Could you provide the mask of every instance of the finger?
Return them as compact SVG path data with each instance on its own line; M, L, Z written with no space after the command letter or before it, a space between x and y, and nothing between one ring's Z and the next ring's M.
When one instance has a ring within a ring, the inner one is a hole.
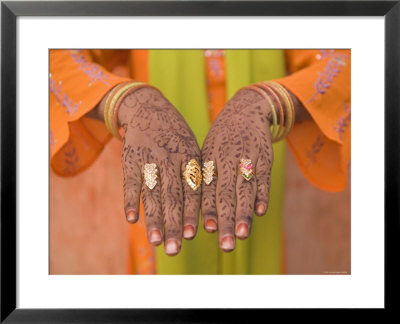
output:
M235 227L235 231L236 237L240 239L244 239L248 237L250 233L252 222L256 196L256 188L257 190L256 178L254 174L252 174L250 179L249 179L241 175L240 166L236 183L236 199L237 203L236 208ZM251 163L246 166L253 170L254 170L252 161L256 161L256 159L251 159Z
M139 217L139 213L141 185L141 172L139 167L134 160L134 152L133 148L129 145L124 147L122 157L122 162L124 178L124 208L127 221L131 223L136 223Z
M202 222L204 229L208 232L215 232L217 229L217 223L216 200L216 176L214 175L209 183L206 182L205 172L209 173L213 171L215 174L216 166L215 161L212 157L208 156L203 156L203 168L202 195L201 203L202 217ZM210 165L207 167L204 166L204 163L209 163L211 160L214 168ZM211 177L211 173L209 176Z
M160 162L161 186L161 194L162 210L164 221L164 240L165 242L164 247L165 253L172 256L178 254L181 248L182 230L183 202L183 196L181 178L181 172L180 163L175 163L167 157Z
M142 187L142 198L145 214L146 229L147 231L148 239L151 244L156 246L161 244L163 239L162 228L162 216L161 195L159 174L158 167L152 163L148 164L153 166L147 169L145 164L143 172L145 178ZM150 181L146 181L146 173L150 176L150 180L152 180L154 176L157 176L156 183L154 186Z
M181 177L182 181L184 209L183 207L183 223L184 227L183 236L186 239L190 240L194 238L196 234L198 226L198 219L201 201L201 169L200 165L201 161L198 155L193 159L197 162L198 166L194 172L200 182L197 187L192 188L190 184L194 184L189 178L189 184L185 177ZM181 166L181 172L182 176L185 173L187 165L190 165L191 158L189 158L183 162Z
M255 212L257 216L263 216L267 211L269 203L270 195L271 173L272 162L273 160L272 151L267 154L263 154L259 157L256 168L256 174L257 190L255 208Z
M227 160L223 161L218 161L218 173L216 193L216 202L218 222L218 229L219 245L222 250L226 252L234 251L235 245L235 234L234 234L236 198L236 174L237 164L231 160Z

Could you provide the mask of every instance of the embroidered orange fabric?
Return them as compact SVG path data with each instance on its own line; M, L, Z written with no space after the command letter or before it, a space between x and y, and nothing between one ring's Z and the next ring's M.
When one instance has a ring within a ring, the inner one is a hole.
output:
M298 97L312 117L312 120L296 123L293 129L287 137L287 142L295 157L299 167L307 179L316 186L327 191L335 192L343 190L346 185L346 175L351 156L351 50L287 50L286 54L290 75L275 81L283 85Z

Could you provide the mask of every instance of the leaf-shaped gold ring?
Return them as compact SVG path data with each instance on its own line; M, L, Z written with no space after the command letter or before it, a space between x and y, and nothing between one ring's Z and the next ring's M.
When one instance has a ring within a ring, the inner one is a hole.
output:
M204 162L203 165L202 171L203 171L202 175L203 177L203 181L208 185L212 182L214 177L216 174L214 170L215 168L214 163L211 159L210 161Z
M195 159L191 159L187 164L183 175L185 176L186 181L191 188L195 191L198 189L201 183L202 179L201 170L199 165Z
M156 186L157 182L157 177L158 179L157 172L157 167L155 163L151 163L149 164L145 164L144 169L144 180L147 187L151 190Z

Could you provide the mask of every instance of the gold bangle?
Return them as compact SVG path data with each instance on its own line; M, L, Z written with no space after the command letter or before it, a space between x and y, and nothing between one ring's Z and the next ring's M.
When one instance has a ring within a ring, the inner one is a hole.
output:
M126 84L125 84L117 89L115 93L114 92L112 96L107 107L107 111L105 111L105 117L106 125L108 129L113 135L114 136L120 140L122 140L122 139L117 130L114 126L114 109L115 111L117 105L116 104L122 95L129 90L138 88L139 86L146 85L142 82L130 82Z
M291 120L288 133L290 132L294 125L295 121L295 110L293 101L291 95L287 89L283 86L277 83L286 94L288 99L290 103L291 113Z
M104 121L107 128L108 129L110 129L110 125L108 125L108 116L110 107L110 103L112 98L118 90L119 89L123 86L127 84L129 82L123 82L114 87L110 92L106 100L104 112Z
M146 87L152 87L144 83L140 83L135 86L130 88L123 93L118 99L113 109L113 112L112 117L110 114L110 120L112 119L111 127L112 133L116 138L122 141L122 138L119 133L118 128L118 114L119 108L124 99L131 93L141 88Z
M131 82L118 89L111 99L110 104L110 108L108 111L107 120L108 118L109 128L110 132L113 133L112 130L112 123L114 112L115 107L118 100L125 92L126 91L139 85L144 84L141 82Z
M294 123L294 107L293 102L290 97L290 95L286 89L281 85L280 84L273 81L268 82L273 86L280 92L283 97L286 104L287 116L287 120L285 124L285 128L283 133L280 138L277 139L277 141L284 139L289 133L293 127Z

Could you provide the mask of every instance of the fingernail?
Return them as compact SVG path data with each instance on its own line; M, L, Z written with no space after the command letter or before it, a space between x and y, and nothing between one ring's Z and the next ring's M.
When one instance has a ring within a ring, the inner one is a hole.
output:
M265 214L266 210L266 205L265 207L264 203L258 203L256 210L256 211L258 215L262 215Z
M236 236L239 238L246 238L248 235L248 228L247 224L243 223L242 223L238 225L236 232Z
M195 233L194 231L194 227L191 225L185 225L184 230L184 237L185 239L189 239L193 238Z
M153 244L160 244L162 239L161 236L161 234L159 230L152 230L150 233L150 243Z
M137 215L135 211L134 210L130 210L127 215L127 219L129 223L130 222L133 223L137 221Z
M166 241L165 248L165 253L169 255L174 255L178 253L178 241L175 239L170 239Z
M232 236L230 235L226 236L222 239L222 241L221 247L224 251L228 252L232 251L234 248L234 240Z
M206 226L205 226L207 231L211 232L216 231L217 227L217 225L215 221L216 220L210 219L209 218L206 222Z

